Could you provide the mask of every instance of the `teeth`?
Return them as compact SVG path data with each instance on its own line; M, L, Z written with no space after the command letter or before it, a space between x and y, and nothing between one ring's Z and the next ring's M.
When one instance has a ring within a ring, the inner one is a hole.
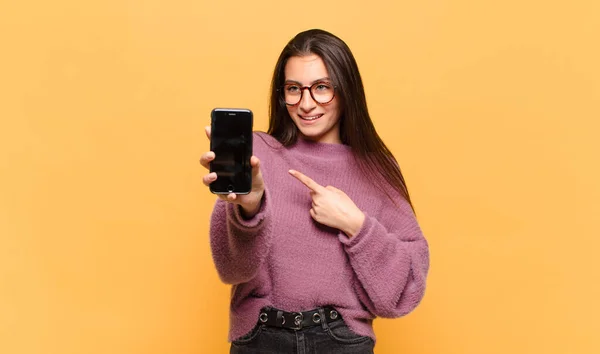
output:
M309 117L302 117L302 119L307 120L314 120L322 116L322 114L320 115Z

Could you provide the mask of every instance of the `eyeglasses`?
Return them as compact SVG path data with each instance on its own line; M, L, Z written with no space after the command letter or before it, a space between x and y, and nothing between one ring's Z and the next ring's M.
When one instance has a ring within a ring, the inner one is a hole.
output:
M302 99L304 90L308 89L313 100L319 104L326 104L330 102L334 99L336 86L335 86L328 82L324 81L320 81L308 86L301 86L295 83L288 83L283 86L283 96L286 104L292 106L299 104Z

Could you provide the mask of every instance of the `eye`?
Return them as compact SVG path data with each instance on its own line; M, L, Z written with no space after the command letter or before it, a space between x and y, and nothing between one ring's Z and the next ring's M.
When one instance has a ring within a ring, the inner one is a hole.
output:
M316 86L316 90L321 91L326 91L331 89L332 88L330 84L326 83L318 83Z
M286 85L285 87L285 91L289 93L296 93L300 90L299 86L295 85Z

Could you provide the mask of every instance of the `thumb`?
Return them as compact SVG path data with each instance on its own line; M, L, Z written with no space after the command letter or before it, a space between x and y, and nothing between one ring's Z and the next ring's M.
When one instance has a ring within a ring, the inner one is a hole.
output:
M260 161L257 156L252 156L250 160L250 164L252 168L252 177L254 178L259 176L260 174Z

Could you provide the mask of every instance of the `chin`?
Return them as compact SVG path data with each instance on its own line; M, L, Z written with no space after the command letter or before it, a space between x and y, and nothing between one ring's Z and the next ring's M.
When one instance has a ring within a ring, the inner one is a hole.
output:
M319 129L315 129L299 128L298 130L301 135L302 136L309 139L315 139L320 137L325 133Z
M338 143L332 139L327 133L328 132L324 132L318 131L320 132L304 133L302 131L300 136L307 140L320 143Z

